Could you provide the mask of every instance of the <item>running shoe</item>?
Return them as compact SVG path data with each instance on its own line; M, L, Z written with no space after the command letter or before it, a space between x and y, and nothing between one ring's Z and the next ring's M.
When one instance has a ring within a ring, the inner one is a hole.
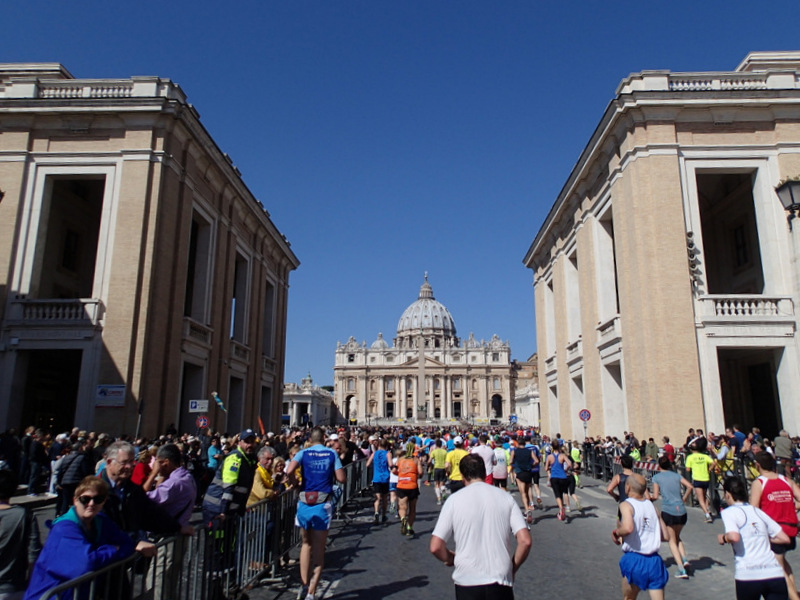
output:
M543 504L543 502L541 498L539 497L537 497L536 501L538 506L540 506L540 508Z
M408 527L407 519L408 518L404 517L401 520L401 535L406 535Z
M526 513L526 522L529 526L532 523L533 519L533 514L532 510L528 510Z
M580 501L576 501L576 508L578 511L582 511L583 509L581 504Z
M561 520L566 523L567 522L567 518L566 513L563 509L561 512Z
M380 518L379 513L375 513L374 516L374 524L379 524L380 520ZM298 600L300 600L299 598Z
M297 595L297 600L304 600L307 596L308 591L308 587L304 585L302 585Z
M415 534L414 530L410 527L407 527L405 535L408 537L413 537Z
M305 597L305 600L315 600L315 595L310 593Z
M690 563L688 559L684 557L682 557L682 563L684 568L686 568L690 567Z
M561 521L565 520L564 519L564 516L563 511L559 511L557 514L557 519Z
M684 579L688 579L690 577L685 569L681 569L680 571L679 569L676 575L676 578Z
M706 513L705 518L705 522L708 523L712 523L713 521L713 520L712 516L708 513Z

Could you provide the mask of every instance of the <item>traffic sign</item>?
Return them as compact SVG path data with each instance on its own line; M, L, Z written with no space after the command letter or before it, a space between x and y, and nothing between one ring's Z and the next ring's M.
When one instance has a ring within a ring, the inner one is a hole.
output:
M591 414L589 410L587 409L582 409L579 413L579 417L582 421L586 422L590 420L591 418Z
M196 427L201 429L204 428L208 427L209 423L208 417L203 415L201 415L196 418Z
M189 400L189 413L204 413L208 412L209 400Z

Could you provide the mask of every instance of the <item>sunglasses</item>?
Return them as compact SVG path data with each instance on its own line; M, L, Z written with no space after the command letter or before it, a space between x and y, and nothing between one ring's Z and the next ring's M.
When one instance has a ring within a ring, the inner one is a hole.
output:
M84 506L88 506L90 503L94 502L95 505L103 504L107 498L106 496L91 496L83 495L78 498L79 502Z

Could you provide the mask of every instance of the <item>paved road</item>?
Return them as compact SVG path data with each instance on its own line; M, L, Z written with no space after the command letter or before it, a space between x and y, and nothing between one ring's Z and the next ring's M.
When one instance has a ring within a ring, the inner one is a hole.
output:
M371 525L372 507L366 499L356 502L347 522L337 522L331 530L320 598L343 600L368 600L409 598L454 598L451 571L428 553L428 543L438 515L433 488L423 487L418 507L417 536L411 540L400 535L399 521L394 517L386 526ZM610 532L615 526L617 505L605 492L605 484L587 478L578 492L585 510L571 513L567 524L557 520L554 500L549 488L543 487L545 510L535 512L536 519L532 527L533 550L518 574L515 586L517 599L566 599L586 597L601 600L621 597L618 563L621 551L611 540ZM730 546L722 547L716 543L716 534L723 531L721 520L706 525L698 508L690 508L688 524L683 536L692 566L689 580L674 579L676 569L666 542L662 546L661 554L667 562L671 577L666 590L667 598L692 599L718 592L725 598L734 598L733 561ZM286 600L295 598L300 583L297 566L289 568L289 578L279 583L262 585L250 591L250 600Z

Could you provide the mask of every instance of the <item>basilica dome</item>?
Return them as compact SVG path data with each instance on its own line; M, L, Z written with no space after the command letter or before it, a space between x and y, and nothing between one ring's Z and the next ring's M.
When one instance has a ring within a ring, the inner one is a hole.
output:
M456 335L456 329L453 318L447 308L434 299L432 288L428 282L426 275L417 300L406 309L400 318L397 329L397 338L410 338L421 334L439 336L454 340Z

